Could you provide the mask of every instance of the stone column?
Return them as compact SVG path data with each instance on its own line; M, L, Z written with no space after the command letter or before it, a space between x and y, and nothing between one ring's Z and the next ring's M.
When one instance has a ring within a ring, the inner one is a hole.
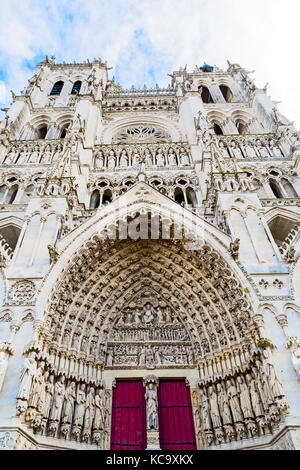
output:
M147 450L156 450L160 449L159 434L158 411L157 386L158 387L159 379L154 375L149 375L144 378L143 384L146 389L145 397L146 401L146 409L147 431Z

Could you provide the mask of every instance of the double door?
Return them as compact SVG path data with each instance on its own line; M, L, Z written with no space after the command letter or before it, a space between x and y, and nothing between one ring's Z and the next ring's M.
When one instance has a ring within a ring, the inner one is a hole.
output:
M185 381L177 380L170 381L161 381L158 388L158 404L159 426L160 448L163 450L192 450L196 449L195 435L191 403L189 390L186 386ZM143 450L147 448L146 404L145 399L145 390L141 381L135 380L131 381L118 381L113 393L112 412L111 449L116 450Z

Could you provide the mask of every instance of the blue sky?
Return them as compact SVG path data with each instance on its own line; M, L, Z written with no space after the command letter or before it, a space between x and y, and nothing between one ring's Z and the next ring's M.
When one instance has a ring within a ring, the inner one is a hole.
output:
M81 61L101 57L112 69L109 73L124 87L160 84L165 87L170 81L168 74L186 64L191 71L195 65L202 65L204 61L225 69L227 59L234 63L239 63L247 69L257 71L253 75L258 86L263 86L270 81L268 92L274 101L281 101L280 110L300 127L300 93L298 79L300 72L300 56L298 52L300 41L300 30L298 23L300 4L297 0L88 0L1 0L0 57L0 107L8 106L11 98L10 93L12 88L17 94L26 84L36 64L46 55L55 55L56 62Z

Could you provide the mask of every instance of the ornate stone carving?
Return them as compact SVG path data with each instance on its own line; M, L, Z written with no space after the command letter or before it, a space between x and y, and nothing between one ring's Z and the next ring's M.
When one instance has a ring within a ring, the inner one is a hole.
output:
M8 293L8 305L30 305L36 292L35 284L31 281L27 280L21 280L13 284L10 289Z

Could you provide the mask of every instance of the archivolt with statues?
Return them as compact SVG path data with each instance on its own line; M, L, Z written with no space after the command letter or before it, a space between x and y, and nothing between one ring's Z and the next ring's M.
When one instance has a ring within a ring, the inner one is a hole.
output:
M259 333L254 321L248 297L237 277L223 258L206 243L192 251L187 249L184 240L104 240L95 235L65 267L51 294L44 324L40 329L38 343L29 347L28 354L34 350L36 366L40 372L32 374L32 383L25 394L24 387L18 397L17 410L36 431L46 435L95 444L104 449L109 447L111 391L105 389L102 370L137 369L199 369L199 389L193 391L193 404L199 448L266 433L283 418L284 408L279 382L270 360L265 367L264 359L256 344ZM247 421L243 413L239 396L246 396L247 381L253 381L258 402L248 407L261 408L261 416L256 416L254 410ZM223 398L228 423L224 422L217 397ZM266 396L259 396L257 389L259 382L264 388ZM31 397L41 390L40 399L36 401ZM277 390L267 398L267 390Z

